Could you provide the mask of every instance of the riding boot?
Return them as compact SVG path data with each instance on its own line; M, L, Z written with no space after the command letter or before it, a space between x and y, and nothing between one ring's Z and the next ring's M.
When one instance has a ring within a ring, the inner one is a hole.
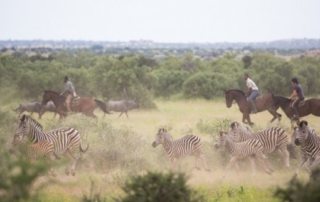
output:
M250 101L252 108L251 113L257 113L256 105L254 100L250 100Z

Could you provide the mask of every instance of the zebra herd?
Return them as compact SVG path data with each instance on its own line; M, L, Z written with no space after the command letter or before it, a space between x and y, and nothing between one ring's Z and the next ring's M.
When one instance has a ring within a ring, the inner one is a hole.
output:
M289 134L283 129L279 127L273 127L257 132L253 132L249 127L238 122L232 122L228 132L221 131L215 144L216 149L222 147L229 152L231 157L226 168L238 167L238 162L245 159L249 159L251 163L253 173L255 173L256 163L262 167L266 173L271 174L273 170L268 162L267 155L276 151L282 156L284 166L290 167L289 158L288 146L291 142L300 147L302 155L302 162L296 173L304 166L308 169L313 169L320 164L320 137L316 134L315 130L309 127L307 121L301 121L292 134L291 141L289 141ZM89 146L83 147L79 131L74 128L60 128L45 132L41 124L27 115L22 115L12 141L12 146L23 145L27 145L26 154L30 160L36 160L44 157L52 159L56 159L63 155L65 155L73 161L70 168L66 167L66 174L70 174L75 175L75 171L77 163L83 153L87 151ZM209 171L205 156L202 150L201 140L198 136L192 135L187 135L175 140L171 136L165 128L159 128L152 146L155 147L161 143L174 168L178 159L187 156L196 156L196 168L201 168L197 165L200 161L204 169Z
M229 132L220 131L218 138L215 144L216 149L222 147L232 155L226 168L234 167L238 168L238 161L246 159L250 160L252 168L252 172L255 173L256 162L263 168L266 173L271 174L273 170L267 160L267 155L277 151L282 157L284 166L290 168L289 153L288 149L291 143L289 141L289 134L283 129L279 127L273 127L257 132L253 132L249 127L238 122L231 122ZM209 170L206 163L205 158L201 150L201 145L200 138L194 135L187 135L177 140L173 140L170 134L165 129L161 128L156 135L155 141L152 144L153 148L160 144L162 144L165 151L174 166L177 159L188 155L192 155L196 157L196 166L199 159L201 160L206 170ZM305 164L307 169L312 169L316 167L320 164L320 138L312 128L308 127L308 123L302 120L294 130L291 140L291 142L300 147L303 158L300 167L297 171L298 172Z

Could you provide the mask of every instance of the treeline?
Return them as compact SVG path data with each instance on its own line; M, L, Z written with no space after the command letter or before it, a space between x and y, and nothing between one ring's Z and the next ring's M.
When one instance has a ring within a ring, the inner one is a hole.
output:
M271 54L258 52L245 56L229 53L214 59L203 59L188 53L181 57L177 56L170 56L160 59L154 59L136 54L117 56L105 54L97 54L84 50L72 51L74 52L62 51L55 53L49 60L43 59L36 59L25 56L0 55L0 81L1 89L5 88L17 93L21 99L41 99L42 92L48 88L60 92L63 88L63 78L67 74L74 83L79 95L95 96L106 99L121 99L125 98L136 99L143 107L154 107L152 100L155 97L164 97L199 98L212 99L223 95L223 90L234 88L245 90L243 75L246 72L250 74L262 91L271 90L276 94L287 96L290 92L290 79L295 76L300 80L308 97L320 93L320 57L300 57L288 59L278 57Z

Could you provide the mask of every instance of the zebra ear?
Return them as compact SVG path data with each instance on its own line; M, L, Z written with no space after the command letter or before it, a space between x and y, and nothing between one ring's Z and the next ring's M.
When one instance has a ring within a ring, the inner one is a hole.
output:
M26 117L26 115L24 113L20 119L21 122L25 121Z
M299 123L299 127L302 128L308 126L308 122L304 120L303 120Z
M230 124L231 129L234 129L238 127L239 125L239 123L235 121Z
M222 137L224 133L223 131L220 131L219 134L220 137Z

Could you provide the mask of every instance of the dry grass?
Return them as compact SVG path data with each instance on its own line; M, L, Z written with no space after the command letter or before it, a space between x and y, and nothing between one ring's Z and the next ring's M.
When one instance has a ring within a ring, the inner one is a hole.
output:
M252 175L245 161L241 167L241 171L230 170L226 171L220 157L212 147L214 134L207 134L198 130L197 125L201 119L207 122L213 122L225 119L241 121L242 116L235 104L232 108L227 109L223 100L219 101L192 100L182 101L162 101L156 101L158 110L135 110L129 112L129 118L123 117L118 118L118 114L106 115L103 119L103 114L97 110L98 120L94 120L78 114L69 116L66 120L60 121L52 118L52 114L46 114L40 122L44 125L45 130L65 126L71 126L76 128L83 134L85 141L90 144L90 148L80 164L75 177L65 176L63 167L58 170L57 183L45 189L40 196L46 201L73 201L82 197L82 193L88 193L91 180L95 181L97 190L109 199L115 196L121 195L121 186L128 176L152 170L167 170L170 166L163 152L161 146L154 149L151 145L158 128L165 125L176 139L191 131L202 138L204 143L204 150L211 168L211 172L193 170L193 158L184 159L180 164L180 169L188 174L190 185L208 191L222 186L240 186L255 187L259 189L273 189L277 186L283 186L292 176L294 169L289 170L281 169L271 176L259 171L256 176ZM267 111L251 116L256 125L254 129L260 129L268 127L271 116ZM280 124L290 132L290 122L284 115ZM311 116L306 118L315 129L320 130L317 126L317 118ZM227 171L227 178L220 177ZM306 178L305 172L301 177Z

